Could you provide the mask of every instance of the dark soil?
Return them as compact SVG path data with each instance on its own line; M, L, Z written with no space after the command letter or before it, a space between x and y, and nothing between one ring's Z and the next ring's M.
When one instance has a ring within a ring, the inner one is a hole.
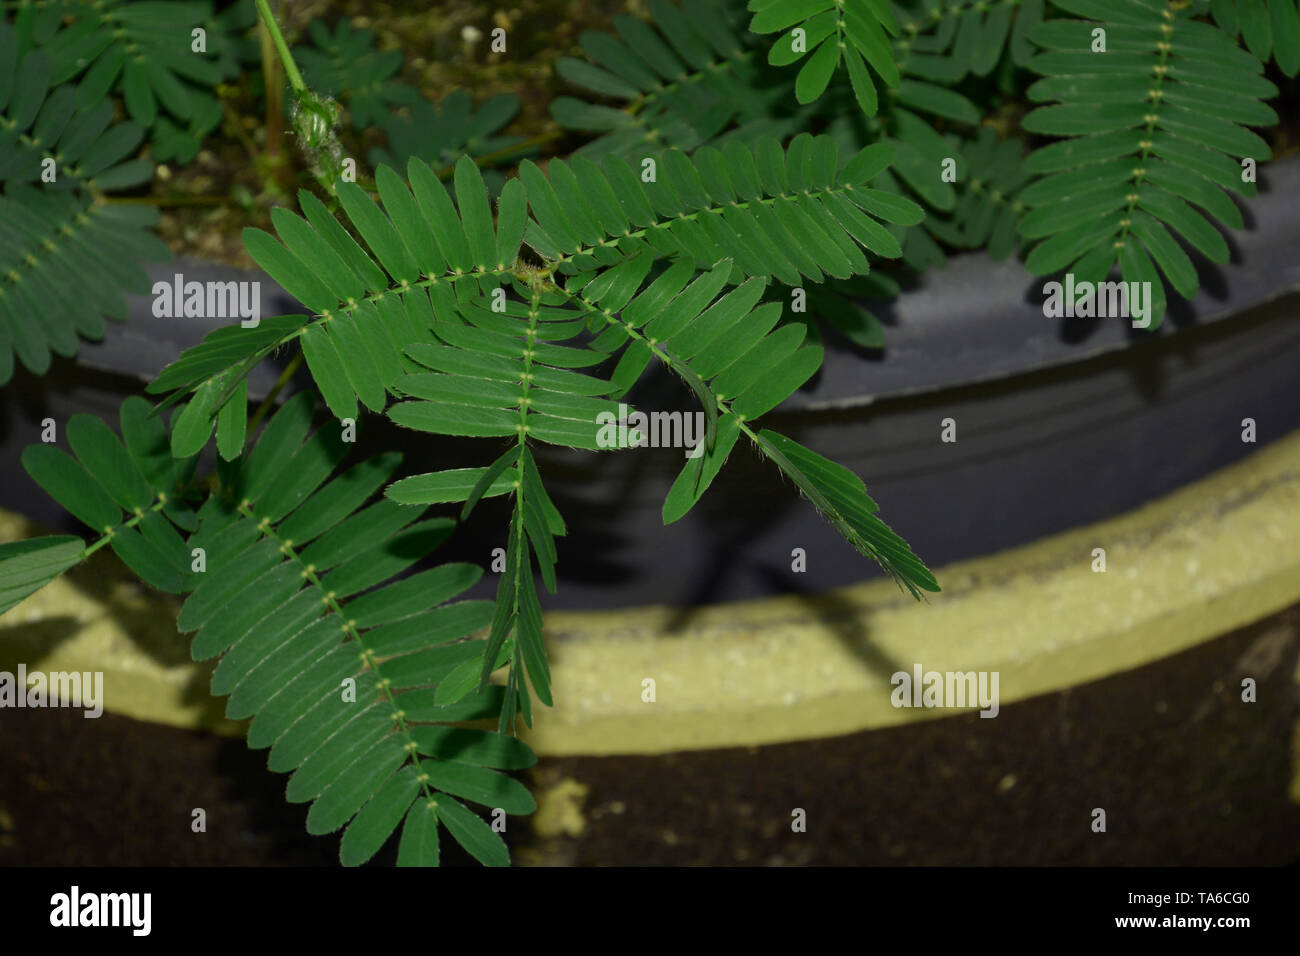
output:
M960 865L1277 865L1300 862L1300 726L1300 692L1295 677L1300 648L1299 606L1152 665L1072 689L1004 707L995 720L970 715L810 742L642 758L567 759L548 762L544 772L586 784L586 829L582 836L525 849L521 856L575 864L840 865L883 864ZM1247 675L1258 681L1258 704L1241 703L1239 682ZM806 810L807 833L791 832L792 809ZM1092 812L1106 810L1106 833L1091 832Z
M1272 865L1300 862L1300 791L1297 757L1299 606L1147 667L1067 691L1004 707L995 721L963 716L813 742L646 757L558 758L543 761L532 783L543 797L561 781L571 792L585 787L580 835L512 838L518 863L719 865L988 864ZM265 771L264 752L248 752L241 742L110 716L88 722L75 710L5 710L0 721L0 865L326 865L336 861L337 837L311 838L304 830L306 807L284 803L284 777ZM1241 677L1258 679L1258 704L1239 701ZM191 833L191 811L200 806L207 812L207 833ZM807 811L807 833L791 833L792 809ZM1106 809L1107 833L1090 830L1094 807ZM466 862L454 847L443 847L446 862ZM395 840L377 860L393 861Z

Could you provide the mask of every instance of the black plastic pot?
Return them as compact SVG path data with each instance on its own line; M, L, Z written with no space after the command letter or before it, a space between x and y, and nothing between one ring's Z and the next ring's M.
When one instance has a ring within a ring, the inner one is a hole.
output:
M1235 259L1222 269L1201 262L1201 293L1190 304L1173 299L1163 329L1135 334L1124 320L1051 320L1042 316L1042 284L1014 261L994 264L981 255L958 256L901 297L888 314L888 347L877 356L831 341L825 368L811 385L763 422L862 474L884 517L932 567L1001 549L1127 510L1243 457L1259 446L1242 441L1242 419L1255 419L1259 445L1300 427L1300 332L1296 294L1300 289L1300 161L1293 157L1262 172L1260 197L1246 204L1247 230L1229 235ZM559 594L547 602L553 608L611 608L648 603L690 605L844 585L876 574L768 464L741 448L691 516L665 529L660 516L662 501L683 460L680 449L640 449L615 455L541 448L538 455L546 480L571 529L561 551ZM40 420L89 410L113 420L120 400L209 330L200 320L155 319L149 295L133 298L131 319L41 379L21 373L0 397L0 432L7 461L16 462L22 446L39 440ZM411 473L491 460L491 443L449 441L404 431L377 417L362 420L363 445L403 447ZM265 275L184 260L149 270L154 278L261 280L264 316L296 310L296 304ZM4 474L0 504L55 528L74 526L16 466ZM488 502L483 513L438 556L486 562L506 524ZM633 398L641 409L692 410L694 401L675 380L663 375L650 378ZM251 396L265 395L277 372L265 365L251 378ZM805 549L808 573L790 571L793 548ZM941 421L955 421L957 442L941 442Z
M1258 864L1295 862L1298 817L1284 787L1297 705L1291 686L1300 621L1294 608L1140 668L1007 705L996 722L969 715L764 746L608 756L545 756L530 784L540 793L580 788L581 834L558 838L523 829L509 837L520 862L765 864L956 863ZM1228 268L1202 271L1202 294L1188 306L1174 306L1163 330L1136 338L1120 324L1058 323L1042 317L1036 281L1014 263L994 265L982 256L960 256L899 300L890 318L889 348L879 356L833 346L819 379L765 422L861 473L887 519L932 566L1002 549L1128 510L1244 457L1260 446L1241 442L1242 418L1255 418L1261 445L1300 427L1299 237L1295 209L1282 204L1300 188L1300 163L1293 159L1269 169ZM337 839L306 836L303 807L284 804L283 784L243 742L107 715L89 730L76 714L21 712L0 728L0 750L15 757L5 804L23 826L15 839L0 831L0 863L332 863ZM561 587L546 608L614 608L646 603L703 604L774 593L819 592L876 574L763 460L741 450L691 516L664 529L660 504L682 461L680 451L649 449L604 456L542 449L540 467L571 528L561 552ZM113 421L120 402L208 329L194 320L156 320L144 295L134 300L132 320L41 379L22 374L0 394L0 439L8 462L39 437L41 419L91 411ZM449 442L395 428L376 415L362 421L362 446L402 446L410 473L490 460L491 442ZM500 502L490 501L435 557L486 562L506 526ZM0 505L55 527L76 527L14 464L0 482ZM155 278L256 279L263 282L265 316L295 307L265 276L184 261L153 270ZM1243 664L1260 647L1272 648L1257 707L1243 708L1235 692ZM642 409L691 409L692 400L674 379L650 378L637 398ZM162 827L178 807L205 806L221 825L206 840L193 837L186 818ZM1098 804L1112 813L1113 832L1099 837L1088 829L1088 810ZM264 366L250 380L253 397L264 395L278 373ZM789 828L790 807L803 807L813 825L797 837ZM807 574L789 570L795 546L808 553ZM956 420L957 442L939 440L944 418Z

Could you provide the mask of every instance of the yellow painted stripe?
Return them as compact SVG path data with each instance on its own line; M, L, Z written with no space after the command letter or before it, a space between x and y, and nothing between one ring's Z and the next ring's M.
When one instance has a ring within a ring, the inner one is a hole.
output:
M539 717L530 741L541 754L657 753L685 749L762 744L834 735L950 714L952 710L893 707L890 676L897 671L998 671L1001 705L1143 665L1278 611L1300 599L1300 431L1213 476L1121 517L938 571L943 592L918 605L884 580L848 587L814 602L790 596L711 607L693 613L676 633L664 634L673 611L654 607L606 613L554 613L546 619L553 646L555 710ZM1094 574L1092 550L1106 550L1107 571ZM655 703L642 700L642 681L655 679Z
M998 671L1000 705L1137 667L1273 613L1300 600L1300 431L1214 476L1118 518L938 571L945 592L917 605L882 579L811 599L789 596L723 605L693 612L670 634L667 627L679 613L659 606L608 612L561 612L547 615L557 708L540 713L528 739L540 754L621 754L760 744L834 735L950 714L950 710L893 707L890 678L895 671ZM108 710L141 719L239 734L241 726L219 718L225 702L204 699L210 668L185 661L186 640L174 631L176 602L143 593L109 554L48 587L0 619L0 670L21 659L33 670L104 670ZM36 533L10 515L0 520L0 541ZM1107 572L1091 571L1093 548L1106 549ZM655 680L655 702L642 701L644 679Z
M102 549L87 562L43 588L0 617L0 670L14 672L17 662L25 662L29 671L103 671L106 712L181 727L210 729L226 735L243 735L246 724L224 719L225 700L211 697L207 689L214 663L196 664L189 657L189 637L175 630L180 601L144 587L108 549ZM13 513L0 512L0 541L9 541L44 533Z

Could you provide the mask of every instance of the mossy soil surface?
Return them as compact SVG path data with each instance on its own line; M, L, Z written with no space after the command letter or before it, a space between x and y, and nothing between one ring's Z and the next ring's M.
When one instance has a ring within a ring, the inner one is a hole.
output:
M584 30L610 30L614 15L639 12L645 5L634 0L517 0L507 5L489 5L471 0L372 2L365 0L297 0L279 5L281 25L291 46L310 45L306 25L317 17L330 26L345 18L357 29L372 29L377 50L400 50L405 58L396 78L437 102L456 89L468 91L477 103L499 93L514 93L521 99L521 109L505 133L538 143L540 156L563 155L582 144L582 139L563 132L549 114L549 103L557 94L574 92L553 68L561 56L582 56L578 38ZM219 88L225 117L191 164L161 164L148 193L127 201L158 203L163 215L158 229L174 252L247 268L255 267L239 236L246 225L270 229L270 209L277 204L297 209L296 190L304 187L319 192L288 129L283 129L278 153L267 149L275 134L266 114L264 77L258 64L249 64L243 77ZM345 116L339 131L345 150L365 169L370 148L384 141L379 129L354 130ZM507 30L507 52L491 53L489 35L496 26Z

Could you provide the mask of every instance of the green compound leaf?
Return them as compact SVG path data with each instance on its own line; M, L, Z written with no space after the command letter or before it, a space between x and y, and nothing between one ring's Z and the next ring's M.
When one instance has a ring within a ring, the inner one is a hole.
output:
M1026 263L1035 274L1051 274L1075 263L1105 264L1117 253L1123 281L1153 283L1154 312L1149 327L1158 325L1164 313L1163 279L1185 298L1194 296L1199 286L1196 267L1171 233L1172 229L1212 262L1226 262L1228 250L1213 220L1239 227L1240 215L1221 189L1253 196L1254 184L1243 181L1238 161L1243 156L1262 162L1272 156L1266 142L1245 126L1275 124L1277 117L1261 100L1277 93L1256 56L1268 56L1269 16L1263 3L1215 4L1215 17L1225 29L1191 18L1196 9L1169 10L1154 4L1115 5L1071 0L1057 5L1089 20L1051 20L1040 23L1028 35L1042 49L1027 65L1043 77L1027 90L1030 100L1049 103L1027 113L1022 123L1028 131L1067 138L1043 147L1027 158L1025 169L1042 177L1025 189L1022 200L1032 207L1018 229L1025 238L1038 240ZM1239 25L1251 53L1241 49L1233 39ZM1095 37L1105 34L1106 52L1094 52ZM1197 205L1212 218L1206 219L1188 203Z
M339 857L346 866L370 860L405 818L399 854L402 864L436 865L439 815L427 813L428 804L449 800L448 790L516 814L531 812L535 805L523 786L490 768L521 769L536 760L519 740L439 725L469 718L499 698L489 693L472 707L424 707L415 697L424 689L439 693L467 661L470 687L476 682L484 639L474 638L490 620L491 605L481 601L452 603L483 575L480 567L453 563L410 573L451 531L449 518L422 519L424 508L373 497L399 464L393 453L336 472L347 448L332 422L312 432L313 395L301 392L274 413L253 446L221 469L222 482L200 512L198 528L183 545L184 557L201 548L205 565L179 575L187 595L177 625L193 634L195 659L220 657L213 675L213 692L229 695L228 716L250 718L249 745L271 748L270 767L291 774L286 795L291 802L312 802L307 819L309 833L329 833L345 827ZM474 842L487 827L470 812L453 812L448 827L457 838ZM493 863L502 862L500 850L481 849Z
M893 156L893 148L872 145L851 159L837 176L836 143L830 138L800 134L785 151L775 139L759 138L753 147L737 142L729 144L722 163L716 152L703 151L691 160L677 150L663 153L655 179L646 182L625 160L607 156L598 175L587 168L588 194L608 194L636 228L629 233L618 218L586 202L561 203L556 184L575 178L580 165L552 159L545 175L528 161L520 168L534 218L525 230L525 242L568 275L583 273L644 255L637 268L645 268L654 257L684 258L703 270L726 258L739 277L774 277L795 286L804 278L820 283L826 274L841 277L868 272L869 263L859 248L861 229L845 225L838 209L846 204L860 220L915 224L924 216L920 207L893 192L864 186L884 172ZM816 182L803 180L805 167L815 154L819 173ZM797 171L792 185L787 181L787 165Z

